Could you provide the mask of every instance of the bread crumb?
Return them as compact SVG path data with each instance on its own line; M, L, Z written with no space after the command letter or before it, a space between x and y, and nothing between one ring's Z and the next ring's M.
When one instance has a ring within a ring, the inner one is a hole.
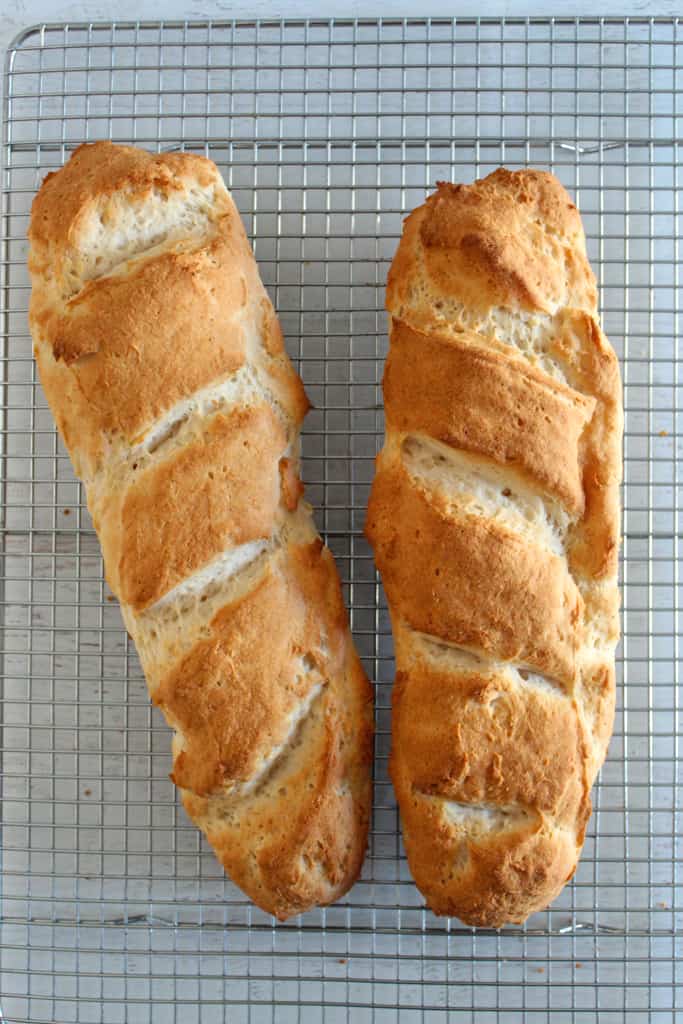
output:
M542 967L538 967L537 969L536 967L536 972L540 974L544 974L545 973L545 969Z
M69 508L65 508L62 513L66 516L70 515L71 510Z
M669 909L669 907L667 903L663 901L659 901L656 906L661 909Z
M346 962L348 962L347 958L340 958L338 961L338 963L343 965L348 963Z
M84 788L84 794L85 796L89 796L92 795L92 791L90 788L86 788L85 790Z
M576 968L579 969L583 966L581 962L576 962L575 965Z
M665 437L668 436L668 431L666 430L660 430L659 432L659 436L661 437Z
M113 595L107 595L107 601L110 602L114 602L115 598Z

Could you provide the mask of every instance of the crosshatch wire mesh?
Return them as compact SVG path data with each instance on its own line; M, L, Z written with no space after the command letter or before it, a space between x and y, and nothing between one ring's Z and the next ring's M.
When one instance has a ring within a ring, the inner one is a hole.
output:
M680 365L679 360L683 47L680 23L670 20L513 20L46 25L24 32L8 53L5 76L2 274L3 677L4 819L1 989L5 1016L11 1022L332 1022L673 1021L681 1007L680 746ZM203 151L218 163L242 212L290 347L315 406L303 439L308 493L343 574L356 641L377 691L375 822L362 878L341 903L280 926L251 906L225 878L199 834L179 809L170 779L170 732L149 704L140 667L103 579L97 539L35 376L27 327L26 227L31 198L45 173L60 166L78 143L104 137L155 148ZM615 735L595 795L595 810L578 874L549 912L535 915L524 928L477 932L426 912L407 871L387 772L392 651L386 609L361 530L374 460L382 435L380 376L387 342L382 288L404 216L439 179L469 181L501 164L551 168L578 198L601 291L604 325L622 359L626 404L623 625Z

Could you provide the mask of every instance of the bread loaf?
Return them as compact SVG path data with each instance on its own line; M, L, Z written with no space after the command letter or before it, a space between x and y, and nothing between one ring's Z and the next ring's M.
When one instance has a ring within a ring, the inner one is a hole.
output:
M30 225L31 327L42 384L77 473L85 485L89 508L102 545L108 583L119 599L127 628L136 645L152 697L173 730L173 774L187 812L205 834L230 876L259 906L281 919L340 897L358 876L366 844L370 804L371 705L369 685L352 644L336 569L301 498L299 432L308 404L300 379L286 356L279 325L265 291L236 208L214 165L204 158L182 154L155 155L103 142L80 147L62 170L47 177L34 201Z
M606 751L612 727L615 691L614 652L619 630L617 576L622 417L618 363L598 324L596 284L587 259L580 215L559 182L547 172L499 170L470 186L444 184L407 219L387 284L392 339L383 379L387 439L378 460L366 526L390 606L397 670L393 699L391 772L400 808L408 860L417 885L435 913L455 915L468 924L494 926L521 921L553 900L575 871L591 807L589 793Z

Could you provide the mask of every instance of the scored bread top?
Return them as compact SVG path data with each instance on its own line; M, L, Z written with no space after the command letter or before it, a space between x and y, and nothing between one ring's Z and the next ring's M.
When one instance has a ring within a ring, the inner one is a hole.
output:
M551 175L536 171L509 172L503 167L475 185L440 183L435 194L405 221L403 245L396 254L389 277L387 304L401 320L400 305L410 306L410 321L423 317L427 322L459 306L475 322L494 306L519 311L552 314L565 307L597 312L597 292L594 277L587 259L580 214L558 181Z
M46 176L32 207L30 229L32 270L57 288L63 299L70 298L90 280L109 273L122 261L165 241L185 239L192 234L199 236L220 212L225 190L217 168L210 160L192 154L170 153L154 155L135 148L100 142L80 146L63 168Z
M582 600L563 560L546 547L514 529L514 518L502 524L464 501L460 495L451 495L413 476L399 460L379 472L373 492L372 519L376 556L392 611L418 631L483 651L503 660L516 660L558 679L574 678L576 651L579 644ZM522 591L524 601L514 599Z
M548 494L565 504L573 514L584 510L583 470L578 457L579 439L594 410L595 400L549 381L544 374L521 359L516 359L479 343L478 335L465 331L455 334L423 335L397 320L384 372L384 402L388 428L407 433L424 433L455 448L483 454L500 463L514 465L535 481L541 481ZM540 419L546 424L542 433L536 428Z
M622 416L618 362L597 321L597 292L578 211L557 179L544 172L499 170L472 185L442 184L408 219L388 277L387 306L391 319L391 342L384 375L386 443L378 459L366 526L388 598L396 651L391 771L400 804L408 858L415 879L432 909L483 926L521 920L550 903L575 870L590 809L589 791L607 750L614 708L614 649L618 636L617 570Z
M42 384L77 472L85 484L89 508L101 542L107 576L139 654L151 694L174 730L172 774L187 810L206 835L231 876L264 909L283 918L338 898L357 878L366 845L370 802L371 707L369 686L352 643L334 562L315 530L300 480L299 433L308 405L301 380L287 358L278 321L264 288L237 211L213 163L184 153L156 155L104 142L80 147L61 171L48 176L34 202L29 233L32 282L30 321ZM280 820L297 824L283 831Z
M286 357L279 325L263 289L239 215L214 165L203 158L178 153L154 156L135 149L98 143L79 148L61 171L47 177L33 205L30 230L30 271L41 287L32 291L30 312L32 328L41 337L41 378L48 388L63 391L65 399L55 410L59 427L74 458L78 474L88 482L112 447L126 449L143 438L162 415L210 386L231 378L244 365L268 377L268 385L288 416L300 425L308 406L302 383Z

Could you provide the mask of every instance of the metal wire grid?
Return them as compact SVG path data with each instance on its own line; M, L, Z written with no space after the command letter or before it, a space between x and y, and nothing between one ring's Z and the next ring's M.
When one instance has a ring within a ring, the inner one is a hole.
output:
M9 50L5 74L2 273L3 659L3 893L0 991L7 1021L93 1022L476 1021L674 1021L681 1006L680 747L680 374L679 349L683 45L679 22L670 20L511 20L45 25L26 31ZM83 501L36 380L27 328L26 224L31 198L45 173L61 165L77 143L98 138L205 152L218 162L242 212L291 349L314 405L304 436L308 492L344 577L356 640L377 692L375 823L362 879L340 904L277 926L225 881L209 850L179 810L170 780L169 732L149 705L141 670L103 580L99 550ZM386 346L383 285L404 216L439 179L469 180L500 165L550 167L578 197L601 290L605 327L623 359L626 407L623 632L616 732L595 795L595 811L578 875L549 912L537 915L523 928L476 932L426 912L408 874L386 769L392 660L386 608L361 531L375 453L383 435L379 383Z

